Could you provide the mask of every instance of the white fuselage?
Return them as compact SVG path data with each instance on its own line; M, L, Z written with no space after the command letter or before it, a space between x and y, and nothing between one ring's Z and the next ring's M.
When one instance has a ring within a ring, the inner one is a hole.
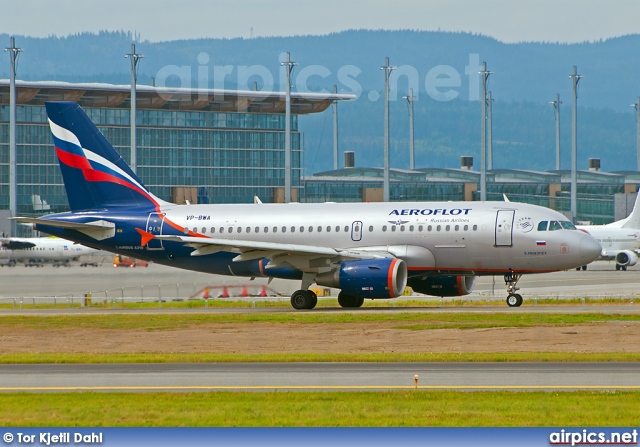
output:
M67 260L95 253L97 250L64 239L47 237L41 238L7 238L2 241L11 241L29 244L33 244L31 248L13 249L9 249L0 243L0 259L8 259L17 261L30 259L53 260Z
M615 258L616 254L624 250L630 250L632 251L640 249L640 230L631 228L623 228L612 227L605 225L599 226L578 226L579 229L586 231L596 239L600 244L602 248L601 255L601 259L610 259Z
M592 261L599 248L594 239L579 230L562 228L558 231L538 231L538 223L545 221L567 221L560 213L539 206L510 202L431 202L409 203L393 203L339 204L335 203L315 204L192 205L188 206L164 205L162 209L163 216L159 225L149 225L147 231L157 235L167 234L167 228L185 227L189 236L228 240L254 241L332 248L386 251L406 260L409 270L426 270L475 274L512 271L525 272L543 272L563 270ZM144 250L162 250L167 241L154 240Z

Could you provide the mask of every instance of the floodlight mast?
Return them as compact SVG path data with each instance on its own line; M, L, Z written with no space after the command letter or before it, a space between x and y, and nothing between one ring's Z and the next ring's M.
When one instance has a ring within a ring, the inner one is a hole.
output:
M493 167L493 153L492 148L493 144L492 135L492 105L493 101L491 91L488 91L487 96L487 169L492 171Z
M390 202L390 180L389 169L390 165L389 158L389 81L391 72L397 68L389 65L389 58L385 57L385 66L380 67L381 70L384 70L385 78L384 96L385 100L384 113L384 169L383 192L383 202Z
M568 77L572 80L573 99L572 104L572 144L571 167L571 209L572 217L575 223L577 215L577 109L578 87L578 83L583 76L577 74L577 67L573 66L572 74Z
M560 152L560 106L562 103L559 98L559 94L556 94L556 100L549 103L553 105L555 114L556 136L556 170L559 171L561 167Z
M9 193L10 217L17 217L17 175L16 171L17 159L17 146L16 103L16 88L15 84L17 69L17 61L19 53L23 51L21 48L17 48L15 44L15 37L10 37L10 46L4 49L5 52L9 52L10 60L10 115L9 138L10 142L9 155ZM10 236L17 237L17 225L15 220L10 220Z
M137 66L140 59L145 56L136 53L135 44L131 44L131 53L125 55L125 58L129 58L131 62L131 83L130 106L130 144L131 148L130 153L130 168L135 174L137 170L137 155L136 110L137 100L136 95L137 73Z
M334 99L332 108L333 110L333 146L334 166L334 170L339 170L339 159L338 136L338 99ZM333 92L335 96L337 93L337 85L333 85Z
M285 167L284 202L289 204L292 200L291 156L291 77L294 66L298 65L297 63L290 60L290 53L286 52L286 61L280 63L280 65L285 67L286 73L285 109Z
M485 202L487 197L486 192L486 146L487 134L486 130L487 100L487 84L489 76L494 73L487 70L486 62L483 62L482 66L482 70L477 73L482 74L482 97L480 101L481 107L481 178L480 182L481 192L481 200Z
M409 138L410 160L410 164L409 166L411 170L415 170L415 159L414 136L414 108L413 103L416 98L413 94L413 88L409 88L409 95L402 97L407 100L409 108Z

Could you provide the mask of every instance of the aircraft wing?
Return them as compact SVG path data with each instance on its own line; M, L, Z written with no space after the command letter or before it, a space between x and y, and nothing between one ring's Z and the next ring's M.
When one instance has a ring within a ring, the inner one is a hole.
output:
M346 260L382 258L395 257L391 253L383 251L372 251L352 249L340 249L318 246L239 240L219 239L184 236L156 236L156 239L165 241L182 242L187 246L195 249L190 256L202 256L222 251L238 253L233 259L234 262L246 261L263 258L268 258L270 261L266 269L287 266L306 271L313 271L329 267L331 263Z
M85 223L58 221L36 218L19 217L9 218L20 223L27 223L66 229L79 231L97 240L101 240L106 239L115 235L115 224L107 221L101 220Z
M0 245L5 248L9 250L22 250L32 248L36 246L36 244L27 241L13 240L9 238L0 238Z

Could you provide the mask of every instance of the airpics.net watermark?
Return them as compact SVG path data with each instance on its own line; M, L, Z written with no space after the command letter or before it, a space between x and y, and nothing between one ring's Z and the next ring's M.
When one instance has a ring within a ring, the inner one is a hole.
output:
M155 87L194 89L204 101L211 84L222 98L226 82L233 82L239 90L254 90L254 84L259 86L259 92L266 94L277 92L274 73L264 65L215 65L211 66L211 58L205 51L197 55L197 66L185 65L167 65L158 70L155 77ZM480 76L478 72L482 70L479 53L470 53L463 74L452 65L435 65L422 75L416 67L409 65L394 66L389 82L389 101L400 100L398 84L407 85L406 92L412 87L416 101L422 91L436 101L450 101L459 97L464 83L469 84L467 89L470 101L478 101L480 97ZM312 91L313 86L334 75L337 80L337 94L353 94L358 99L363 96L363 88L358 79L363 70L354 65L343 65L335 72L321 65L296 66L291 75L292 90L305 99L318 99L318 95L333 93L326 89ZM286 86L287 66L281 66L277 74L279 86ZM382 96L376 89L367 92L365 97L372 102L378 101ZM286 53L281 53L279 61L285 60ZM381 85L384 79L381 74Z

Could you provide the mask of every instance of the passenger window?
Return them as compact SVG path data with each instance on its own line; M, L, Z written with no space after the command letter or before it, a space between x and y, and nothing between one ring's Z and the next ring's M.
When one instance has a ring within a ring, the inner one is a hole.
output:
M264 227L264 233L268 233L268 227Z
M206 234L206 229L207 228L203 227L201 232L204 234Z
M241 233L242 232L242 228L240 227L237 228L237 233Z
M348 232L349 230L349 226L345 226L344 229L345 232Z
M215 227L211 227L211 233L214 234L215 232Z
M246 227L246 233L250 233L251 229L250 227Z
M468 231L468 227L469 229L468 225L465 225L464 227L464 231Z
M385 225L383 225L382 230L384 232L388 231L387 230L387 226Z
M220 227L219 232L222 233L224 232L224 228L222 227Z
M196 233L197 233L197 228L195 227L193 227L193 232Z
M291 233L294 233L295 232L295 228L293 225L291 228Z
M336 226L335 231L338 232L340 231L340 227L338 226Z
M308 228L309 232L313 232L313 227L311 226L309 226L309 230Z
M273 233L277 233L277 227L274 226L273 229Z
M400 227L400 231L404 232L405 230L405 226L403 225L401 226Z
M555 221L550 221L549 227L549 231L554 231L563 229L559 222Z
M450 231L450 225L446 225L445 229L447 230L445 231Z
M304 227L302 226L300 226L300 231L301 233L304 232Z
M459 225L456 225L455 227L455 231L459 231Z
M427 228L428 231L431 232L433 228L430 224Z
M422 225L419 225L418 230L420 232L422 232L424 228Z
M396 225L392 225L391 227L391 231L394 232L396 231Z
M228 229L228 233L232 233L233 229L234 228L230 227Z
M259 227L255 227L255 233L259 233Z
M441 231L441 225L437 225L436 229L437 231Z
M317 229L318 232L321 232L322 231L322 227L320 226L318 226Z
M286 233L286 228L284 225L282 228L282 232L285 233Z
M369 232L373 232L374 228L373 226L369 226Z
M473 225L473 231L477 231L478 227L477 225Z
M548 222L546 221L541 221L538 225L538 231L546 231L547 229Z
M414 231L414 227L412 224L409 228L409 231L412 232Z
M188 234L189 231L188 228L185 227L184 230L184 234Z
M331 231L331 227L329 226L327 226L326 231L329 232Z

